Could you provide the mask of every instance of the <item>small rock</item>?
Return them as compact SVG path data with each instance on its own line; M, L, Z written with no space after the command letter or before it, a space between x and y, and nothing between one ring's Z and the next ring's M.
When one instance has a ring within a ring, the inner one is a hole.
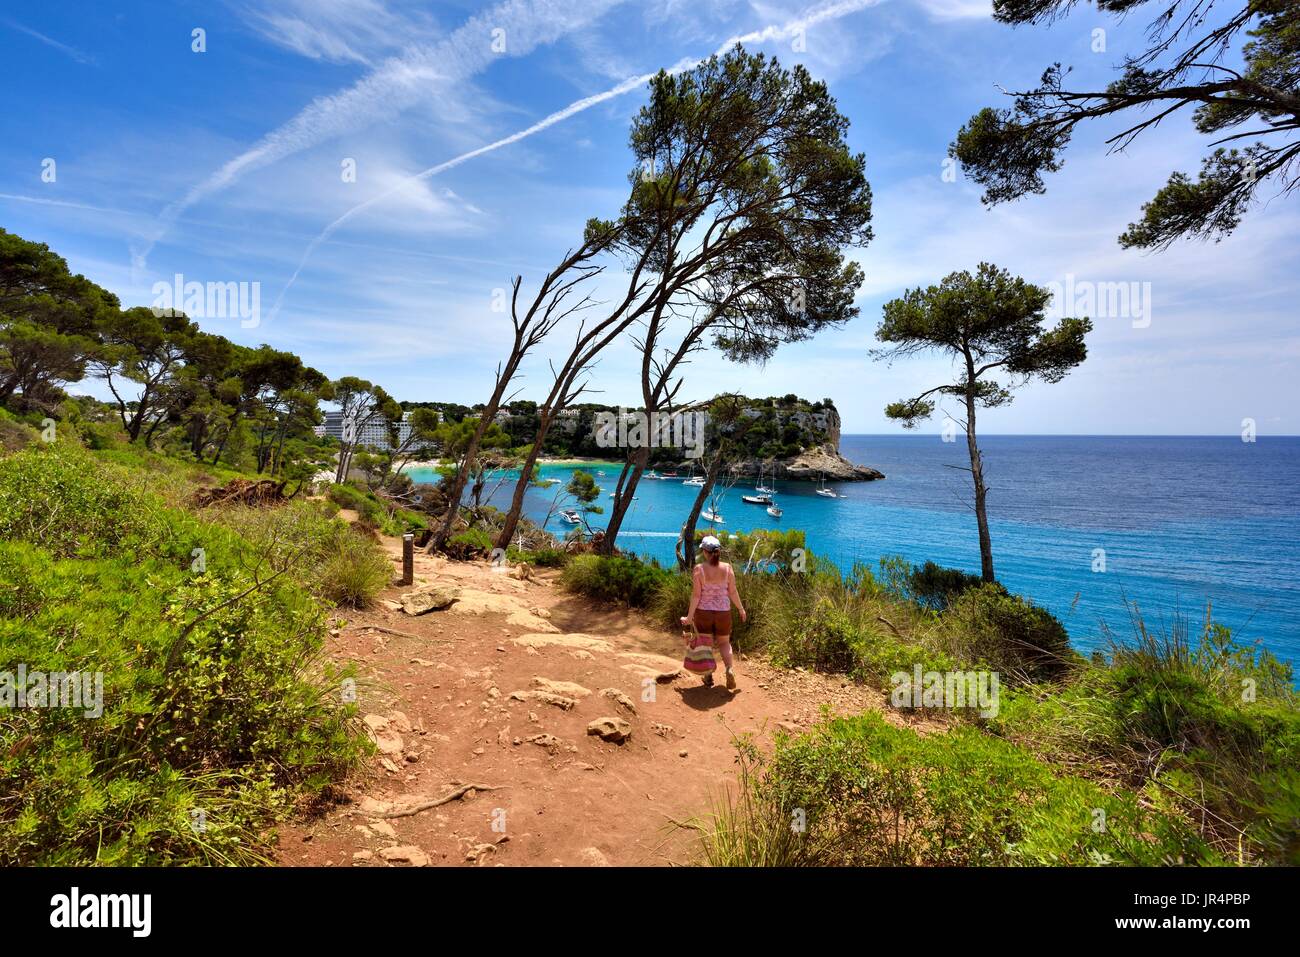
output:
M586 866L603 867L607 867L611 866L609 861L601 851L594 847L588 847L580 851L579 855L582 864Z
M688 752L685 748L679 751L679 757L684 758L688 757Z
M620 690L615 688L605 688L600 691L601 695L609 698L633 714L637 713L636 707L630 698Z
M432 585L400 596L401 610L408 615L417 616L433 611L445 609L458 600L460 593L459 588Z
M392 727L389 719L379 715L368 714L363 717L363 722L369 731L382 755L400 755L403 749L403 742L400 734Z
M428 866L429 859L426 853L418 847L410 845L408 846L398 846L381 849L379 853L382 858L391 863L407 863L411 866L416 867Z
M373 852L363 849L364 850L359 850L353 853L353 860L362 861L368 861L374 858Z
M599 736L604 740L620 744L630 738L632 732L631 725L625 720L619 717L605 716L594 720L587 725L587 734Z
M370 827L374 832L385 837L396 839L396 832L393 826L385 820L377 820L371 822Z

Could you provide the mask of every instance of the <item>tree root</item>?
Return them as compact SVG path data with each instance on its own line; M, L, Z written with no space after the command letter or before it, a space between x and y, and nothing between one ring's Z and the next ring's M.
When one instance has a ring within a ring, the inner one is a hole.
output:
M423 811L443 805L462 798L468 791L489 791L507 788L509 786L492 786L471 783L462 785L437 798L427 800L414 805L382 814L381 818L395 818L412 816Z

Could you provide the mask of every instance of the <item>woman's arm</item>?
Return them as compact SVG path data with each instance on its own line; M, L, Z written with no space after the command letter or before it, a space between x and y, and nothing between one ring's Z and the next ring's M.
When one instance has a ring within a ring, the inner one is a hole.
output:
M701 595L701 566L696 565L694 569L692 577L693 581L692 588L692 592L689 605L688 615L681 619L681 624L685 626L689 625L694 619L697 608Z
M728 564L727 580L730 599L733 604L738 610L742 622L747 621L747 614L739 595L736 583L734 568Z

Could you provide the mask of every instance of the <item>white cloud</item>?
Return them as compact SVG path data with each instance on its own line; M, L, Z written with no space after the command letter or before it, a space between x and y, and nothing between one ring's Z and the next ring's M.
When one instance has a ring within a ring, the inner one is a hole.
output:
M436 28L427 12L408 6L391 5L380 0L258 0L243 9L252 25L265 39L306 57L334 62L354 62L371 65L374 57L400 49L414 42L427 40L433 36Z
M992 17L992 0L917 0L918 4L936 20L945 20L985 19Z
M227 162L163 211L158 228L148 244L133 256L142 269L152 249L170 227L189 208L252 172L335 137L370 127L434 97L457 98L458 86L504 55L518 58L591 22L622 0L588 0L577 4L561 0L508 0L471 19L436 45L416 45L397 56L387 58L356 83L341 91L318 98L285 124L264 136L257 144Z

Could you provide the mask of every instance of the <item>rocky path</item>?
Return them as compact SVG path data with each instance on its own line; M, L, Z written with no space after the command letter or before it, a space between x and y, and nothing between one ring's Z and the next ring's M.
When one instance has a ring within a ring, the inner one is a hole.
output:
M400 609L400 598L412 588L390 588L379 607L339 620L330 651L337 659L356 661L361 671L357 692L367 726L381 749L370 770L347 784L350 800L280 832L279 861L284 864L334 866L517 865L632 865L686 863L695 851L695 836L672 823L708 816L711 802L735 781L733 736L753 732L765 745L780 726L795 731L813 721L824 702L840 713L883 707L880 693L824 676L772 669L756 659L740 659L738 691L703 687L698 678L680 672L680 636L651 627L634 613L592 605L561 590L555 572L520 580L490 566L416 555L416 589L452 589L459 597L450 607L413 616ZM397 564L399 543L384 542Z

